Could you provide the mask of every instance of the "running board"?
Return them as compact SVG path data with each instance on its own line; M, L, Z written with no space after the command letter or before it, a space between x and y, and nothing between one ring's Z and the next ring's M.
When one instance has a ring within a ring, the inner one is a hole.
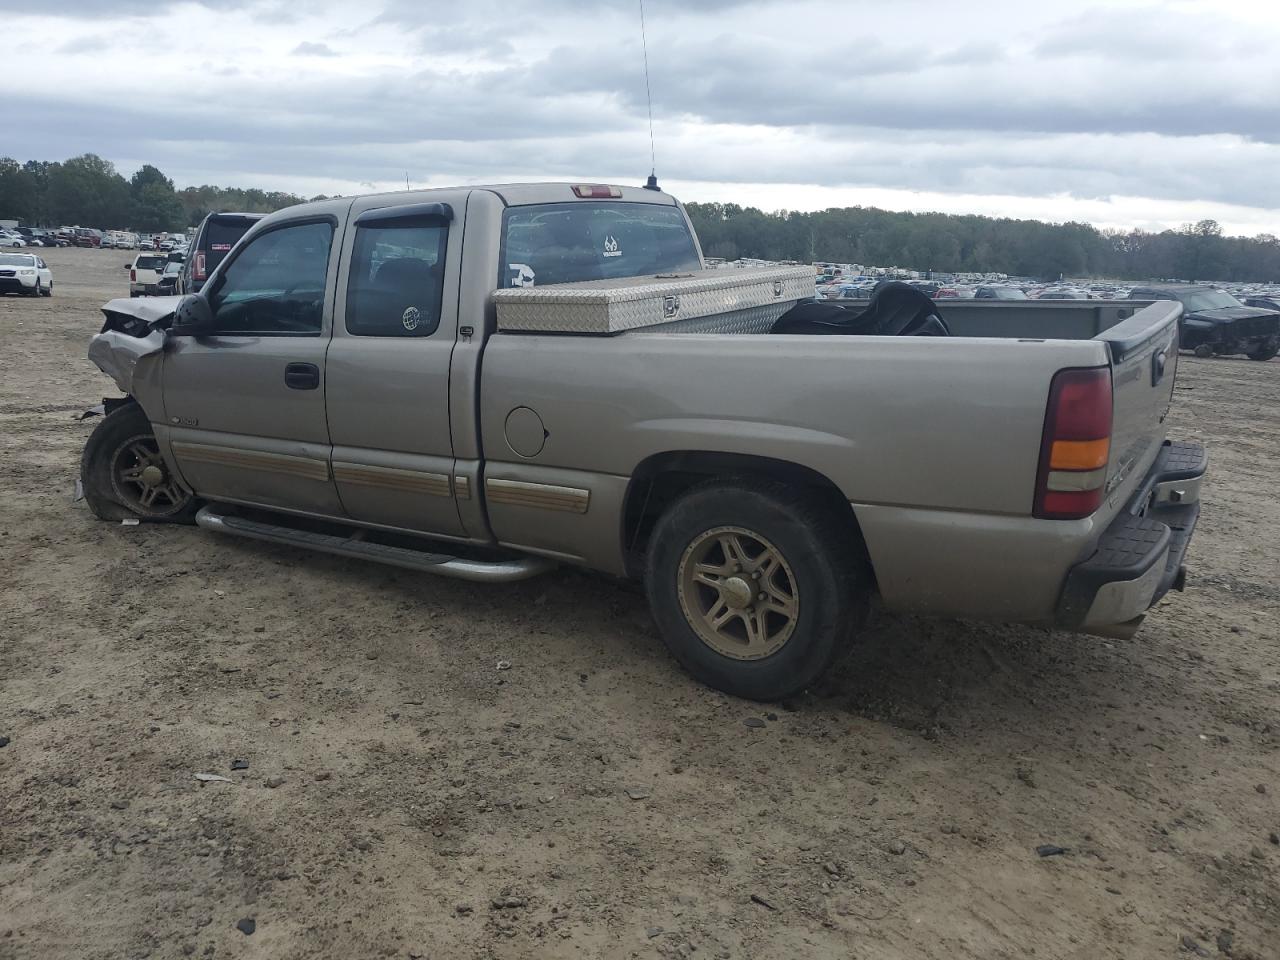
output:
M313 532L248 519L240 516L219 514L209 506L203 506L196 515L196 523L204 529L273 543L325 552L350 558L372 561L412 570L465 580L495 583L516 581L530 578L551 570L556 564L544 558L530 557L499 561L468 560L447 555Z

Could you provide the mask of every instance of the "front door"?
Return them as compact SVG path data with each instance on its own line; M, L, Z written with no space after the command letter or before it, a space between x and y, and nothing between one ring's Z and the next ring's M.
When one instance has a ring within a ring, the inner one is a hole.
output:
M328 355L326 398L335 484L348 516L358 521L448 537L464 536L456 504L449 412L450 361L456 339L462 219L467 193L441 192L437 202L390 205L387 196L355 200L344 240L333 335Z
M162 436L189 486L205 497L334 516L343 514L329 468L330 448L325 406L325 356L332 324L332 293L336 276L335 239L338 217L316 217L281 222L257 234L215 275L205 289L215 320L215 334L197 337L174 337L168 342L162 371L165 423Z

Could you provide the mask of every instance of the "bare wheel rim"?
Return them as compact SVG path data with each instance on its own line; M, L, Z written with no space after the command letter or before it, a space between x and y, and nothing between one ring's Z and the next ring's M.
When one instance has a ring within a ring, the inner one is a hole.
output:
M780 549L760 534L739 526L724 526L706 530L693 539L682 555L677 572L679 600L685 619L701 640L718 653L736 660L758 660L778 652L792 636L799 616L799 591L795 576Z
M159 452L154 436L145 434L130 438L117 447L110 464L110 476L113 491L130 510L145 516L167 516L177 513L187 506L191 496L172 475Z

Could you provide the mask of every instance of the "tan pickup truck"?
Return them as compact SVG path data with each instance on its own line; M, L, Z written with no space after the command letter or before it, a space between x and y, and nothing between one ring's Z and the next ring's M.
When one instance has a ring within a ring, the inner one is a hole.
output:
M564 562L643 581L667 646L694 676L732 694L766 700L810 685L852 641L874 595L893 611L1031 623L1086 633L1129 636L1155 601L1184 584L1183 558L1197 518L1205 455L1198 445L1166 441L1164 422L1175 376L1179 304L1171 302L978 302L944 307L951 336L816 336L769 333L740 310L698 327L657 319L623 331L503 328L500 312L532 286L539 296L625 286L627 277L714 287L733 271L708 271L682 206L650 188L522 183L334 199L287 208L254 224L195 296L111 301L89 356L122 390L85 446L81 480L90 507L100 518L195 522L210 530L474 580L513 581ZM681 298L663 297L660 312L677 317Z

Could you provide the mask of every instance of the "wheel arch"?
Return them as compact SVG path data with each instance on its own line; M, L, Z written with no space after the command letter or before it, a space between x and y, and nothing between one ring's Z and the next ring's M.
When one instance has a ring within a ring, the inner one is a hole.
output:
M644 559L654 526L668 506L688 490L710 479L757 478L762 477L811 489L828 504L834 516L847 525L874 579L874 570L855 511L836 484L819 471L795 462L751 454L690 450L674 450L654 454L639 463L630 478L624 500L621 534L628 574L639 578L644 568Z

